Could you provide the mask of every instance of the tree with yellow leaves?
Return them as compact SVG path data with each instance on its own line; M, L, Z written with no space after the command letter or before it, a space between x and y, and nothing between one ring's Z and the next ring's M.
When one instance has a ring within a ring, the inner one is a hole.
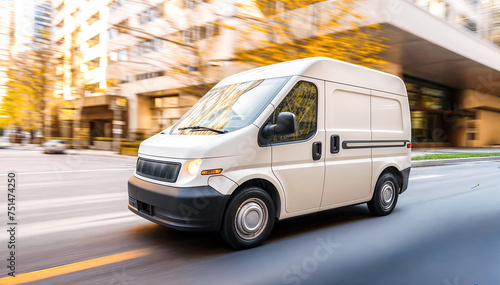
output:
M378 31L379 25L367 25L365 17L358 11L364 1L341 0L335 1L305 0L265 0L263 1L252 1L252 4L239 5L240 13L239 18L243 21L244 25L240 32L237 60L244 62L251 62L258 66L302 58L317 56L323 56L378 69L387 63L380 58L380 53L387 48Z
M58 106L57 99L53 97L55 70L54 71L53 52L48 48L37 48L29 51L18 54L9 61L7 89L6 94L0 103L0 127L12 129L18 131L22 130L30 132L32 136L38 132L43 137L46 132L46 124L55 111L50 109Z

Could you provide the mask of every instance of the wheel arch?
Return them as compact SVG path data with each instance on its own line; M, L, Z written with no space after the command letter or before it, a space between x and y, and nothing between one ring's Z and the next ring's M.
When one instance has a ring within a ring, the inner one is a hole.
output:
M403 176L402 171L397 168L397 167L393 165L388 165L390 166L386 166L379 174L373 184L374 186L378 182L379 178L386 173L390 173L394 175L398 183L398 194L401 193L401 190L403 186ZM373 196L373 192L372 190L372 194ZM371 187L374 188L374 187L375 186Z
M259 178L253 178L246 181L240 185L235 189L231 195L230 200L235 195L240 192L245 190L245 188L253 186L258 187L264 190L270 195L274 205L276 218L279 219L281 211L281 204L282 200L278 190L275 185L271 182L265 179Z

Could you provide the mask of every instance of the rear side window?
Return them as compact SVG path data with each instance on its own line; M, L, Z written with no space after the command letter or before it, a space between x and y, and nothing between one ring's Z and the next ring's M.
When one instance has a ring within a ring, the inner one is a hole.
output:
M316 133L317 125L317 110L318 92L317 88L313 83L304 81L299 81L292 89L278 106L273 115L273 124L276 124L278 115L282 112L291 112L296 116L297 126L297 130L293 135L279 136L275 136L272 142L284 142L308 139Z

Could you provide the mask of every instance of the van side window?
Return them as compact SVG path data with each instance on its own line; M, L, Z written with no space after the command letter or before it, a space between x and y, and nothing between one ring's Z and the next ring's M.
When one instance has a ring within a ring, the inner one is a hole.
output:
M278 115L282 112L291 112L296 116L297 126L297 132L291 135L279 136L275 136L273 140L275 142L281 142L308 139L316 132L317 124L317 108L318 92L317 88L313 83L304 81L299 81L292 89L278 106L273 115L273 123L276 123Z

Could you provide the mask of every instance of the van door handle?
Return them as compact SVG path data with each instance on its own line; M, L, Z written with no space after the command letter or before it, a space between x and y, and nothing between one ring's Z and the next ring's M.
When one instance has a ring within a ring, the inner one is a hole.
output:
M315 161L320 159L322 154L322 143L320 142L314 142L312 146L312 156Z
M331 138L331 148L330 150L332 154L334 154L339 153L340 147L340 139L339 135L332 135Z

